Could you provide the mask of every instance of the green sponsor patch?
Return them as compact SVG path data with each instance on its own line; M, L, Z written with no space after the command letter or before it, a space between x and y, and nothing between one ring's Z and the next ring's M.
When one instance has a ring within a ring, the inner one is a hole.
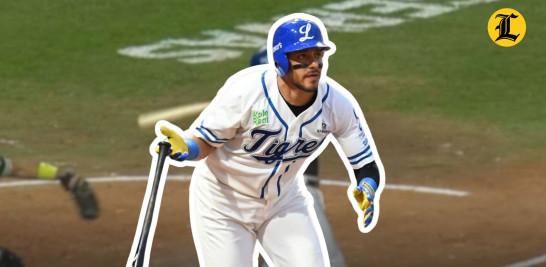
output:
M268 124L269 122L268 111L266 110L258 111L254 111L253 109L252 114L253 120L253 125L257 126L263 124Z

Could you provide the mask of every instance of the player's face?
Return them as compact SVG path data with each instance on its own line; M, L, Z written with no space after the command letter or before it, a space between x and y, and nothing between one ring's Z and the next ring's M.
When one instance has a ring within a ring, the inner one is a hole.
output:
M324 52L323 48L311 48L302 50L286 54L290 63L290 69L285 76L287 81L301 90L308 92L313 92L317 90L319 81L320 80L323 63L322 63Z

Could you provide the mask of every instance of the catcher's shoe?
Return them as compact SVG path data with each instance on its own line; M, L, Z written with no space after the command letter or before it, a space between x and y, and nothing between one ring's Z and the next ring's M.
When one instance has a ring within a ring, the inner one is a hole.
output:
M14 253L4 248L0 248L0 266L3 267L22 267L24 266L22 261L20 257L19 257Z
M87 219L94 219L98 217L99 213L99 209L98 205L97 200L88 182L84 179L76 175L73 172L69 171L60 178L62 184L65 189L71 193L78 206L82 218Z

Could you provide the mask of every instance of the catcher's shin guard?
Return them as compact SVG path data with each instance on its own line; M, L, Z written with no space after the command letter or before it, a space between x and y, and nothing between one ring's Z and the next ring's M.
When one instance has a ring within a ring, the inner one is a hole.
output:
M84 179L74 174L73 172L69 171L64 174L60 179L63 186L66 190L70 192L76 203L78 207L80 214L83 219L94 219L98 217L99 213L99 209L98 205L97 200L88 182Z

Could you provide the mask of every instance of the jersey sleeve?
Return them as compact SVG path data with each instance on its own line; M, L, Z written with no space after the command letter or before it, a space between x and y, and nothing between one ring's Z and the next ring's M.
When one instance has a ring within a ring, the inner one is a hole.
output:
M227 84L222 87L210 106L201 117L201 121L195 126L194 135L204 140L210 145L214 147L220 147L235 135L238 128L240 128L243 115L242 108L242 98L236 84Z
M361 112L357 112L353 106L348 101L344 106L343 104L342 112L339 112L338 122L340 122L333 133L342 148L350 163L353 169L358 169L369 163L374 161L374 157L371 146L365 134L364 127L368 127L363 123L357 114L362 114ZM360 111L359 107L356 107L358 111Z

